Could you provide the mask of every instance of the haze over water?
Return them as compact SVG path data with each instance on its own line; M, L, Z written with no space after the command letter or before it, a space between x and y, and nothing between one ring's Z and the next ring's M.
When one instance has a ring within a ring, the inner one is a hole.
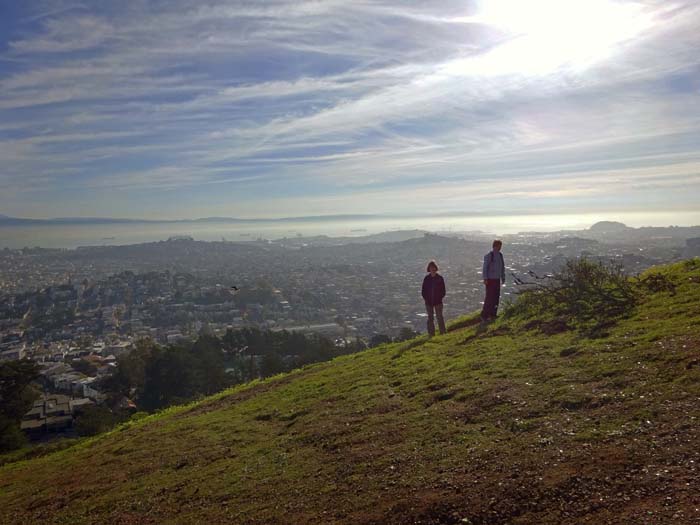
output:
M511 234L528 231L548 232L562 230L584 230L600 220L617 220L632 227L653 226L690 226L700 224L700 212L654 213L582 214L458 217L425 217L377 218L354 220L295 220L253 223L207 222L139 222L119 224L75 224L0 226L0 248L42 247L47 248L75 248L81 246L108 245L121 245L160 241L175 236L190 236L196 240L209 241L249 241L259 239L278 239L286 237L325 235L334 237L347 236L361 236L388 231L416 229L446 232L467 232L480 231L494 235Z

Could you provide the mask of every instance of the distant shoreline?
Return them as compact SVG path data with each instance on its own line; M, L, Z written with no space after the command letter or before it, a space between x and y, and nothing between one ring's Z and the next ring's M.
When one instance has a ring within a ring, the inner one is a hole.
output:
M318 236L333 238L359 238L375 236L387 232L419 231L478 237L532 235L549 236L553 235L572 236L604 235L607 241L615 242L615 236L622 240L629 236L651 236L681 239L700 237L700 226L649 226L630 227L625 223L594 215L572 215L566 216L542 216L458 217L449 216L433 217L393 218L369 216L346 215L326 216L322 221L311 217L287 219L230 219L226 220L208 219L168 221L110 220L102 219L97 223L87 219L35 220L16 220L0 217L0 248L18 249L32 247L55 249L72 249L85 246L128 245L162 241L173 237L186 236L201 241L249 242L253 240L284 239L295 238L298 242ZM668 217L654 217L651 213L631 217L635 224L644 224L653 219L657 224ZM671 219L700 222L700 212L684 216L676 213Z
M23 225L40 225L44 226L57 225L89 225L112 224L172 224L191 223L195 224L208 223L221 223L250 224L310 222L359 221L398 218L394 217L375 215L326 215L324 216L308 216L277 218L247 218L225 217L213 217L190 219L142 219L120 218L102 218L98 217L86 218L59 218L43 219L0 216L0 226Z
M636 227L671 227L670 221L679 221L684 223L678 227L700 227L700 210L677 210L672 212L654 212L584 213L556 213L544 214L537 212L497 211L483 212L448 212L436 214L417 214L413 215L391 214L345 214L260 218L220 217L206 217L190 219L151 219L129 218L87 217L29 218L12 217L0 214L0 226L30 226L103 225L120 224L131 225L216 224L238 224L242 225L269 224L355 222L362 223L374 221L442 221L459 220L488 221L522 217L535 218L551 217L553 224L558 223L562 217L597 217L584 222L590 225L599 222L609 222L609 217L620 217L620 222L640 224ZM356 227L355 231L362 231L366 228ZM634 220L628 219L633 216L638 218Z

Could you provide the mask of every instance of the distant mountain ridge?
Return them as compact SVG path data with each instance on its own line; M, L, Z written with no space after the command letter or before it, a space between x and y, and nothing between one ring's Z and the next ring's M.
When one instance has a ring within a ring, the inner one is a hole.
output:
M338 222L344 221L361 223L368 220L397 218L389 215L355 214L341 214L291 217L265 218L208 217L192 219L147 219L88 217L63 217L46 219L24 218L12 217L0 214L0 226L64 226L68 225L81 226L89 225L148 224L203 224L210 223L247 225ZM692 226L654 226L632 227L618 221L598 221L588 228L577 230L562 230L545 232L539 231L520 231L517 235L577 236L583 238L594 239L609 243L623 243L649 237L673 239L681 243L690 238L700 237L700 225ZM357 242L358 237L363 237L373 241L386 240L390 238L389 231L380 234L346 237L328 237L330 243L335 244L341 240L352 243ZM396 235L394 240L402 240L425 233L424 229L402 230L413 233ZM319 241L325 236L317 235L310 238ZM416 217L415 220L418 225L422 217ZM369 239L376 235L377 239ZM309 239L307 236L299 239ZM353 230L359 232L364 230Z
M12 217L0 214L0 224L11 224L15 225L24 224L122 224L145 223L167 223L171 224L212 222L252 223L312 222L354 220L364 220L382 217L378 215L369 215L347 214L290 217L274 218L247 218L225 217L210 217L190 219L144 219L122 218L88 217L63 217L44 219Z

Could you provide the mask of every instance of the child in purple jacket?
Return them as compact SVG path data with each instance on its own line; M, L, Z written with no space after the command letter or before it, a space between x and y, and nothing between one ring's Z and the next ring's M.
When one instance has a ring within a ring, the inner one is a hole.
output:
M434 318L437 317L440 334L445 334L446 332L443 314L443 305L442 301L446 294L445 282L442 276L438 274L438 267L435 261L429 261L426 271L428 272L424 279L422 287L422 296L425 302L427 314L428 314L427 326L428 332L431 337L435 335L435 329Z

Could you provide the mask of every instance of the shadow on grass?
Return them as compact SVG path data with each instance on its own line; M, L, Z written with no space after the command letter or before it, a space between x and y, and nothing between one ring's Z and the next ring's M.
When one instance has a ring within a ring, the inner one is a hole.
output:
M421 346L425 343L430 339L427 335L423 335L410 340L399 347L396 352L392 354L391 359L396 359L400 357L407 351L416 347Z
M447 333L452 332L477 325L481 322L480 314L473 314L463 319L459 319L449 324L447 328Z

